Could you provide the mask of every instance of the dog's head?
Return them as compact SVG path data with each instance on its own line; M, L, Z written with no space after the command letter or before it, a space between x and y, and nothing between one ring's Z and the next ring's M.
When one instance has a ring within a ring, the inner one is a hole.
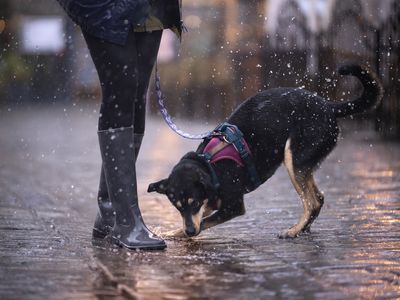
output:
M182 159L173 169L168 178L150 184L148 188L148 192L156 192L166 195L170 201L180 213L183 219L184 232L189 237L198 235L201 230L201 221L207 208L208 201L214 194L214 190L210 176L205 167L195 159L196 154L192 152L185 155Z

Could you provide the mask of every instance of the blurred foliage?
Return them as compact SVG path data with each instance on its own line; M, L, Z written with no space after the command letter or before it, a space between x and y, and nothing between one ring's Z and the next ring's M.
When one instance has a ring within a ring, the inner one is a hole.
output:
M33 67L28 63L26 61L22 56L17 53L9 51L6 51L6 54L2 55L0 61L0 86L9 84L13 81L29 81L33 73Z
M3 18L3 30L0 34L0 103L10 102L8 101L16 95L22 86L27 86L33 74L33 69L32 62L30 62L18 52L18 42L15 33L15 24L7 18ZM2 16L10 16L7 12L7 7L4 7L6 13L2 14Z

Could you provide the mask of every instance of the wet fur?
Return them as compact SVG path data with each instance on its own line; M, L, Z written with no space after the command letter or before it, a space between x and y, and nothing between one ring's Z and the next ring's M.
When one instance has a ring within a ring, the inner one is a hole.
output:
M382 88L374 74L358 65L343 66L339 71L341 75L355 75L364 86L364 92L359 98L348 102L329 102L309 91L292 88L279 88L263 91L247 100L236 109L227 122L238 126L243 133L252 153L256 168L262 182L271 177L282 163L286 166L290 179L302 202L304 211L297 224L280 234L280 237L295 237L303 232L307 232L323 206L324 200L323 194L317 188L313 175L315 170L336 145L339 132L336 118L366 111L375 106L382 97ZM209 171L202 161L198 159L197 154L202 152L206 144L202 142L196 151L187 153L174 168L168 178L149 185L148 192L155 191L167 195L172 204L180 211L184 222L183 230L174 233L196 236L203 230L222 223L245 213L243 196L246 192L245 186L248 177L245 169L240 167L230 160L217 161L213 166L220 182L220 187L217 192L213 188Z

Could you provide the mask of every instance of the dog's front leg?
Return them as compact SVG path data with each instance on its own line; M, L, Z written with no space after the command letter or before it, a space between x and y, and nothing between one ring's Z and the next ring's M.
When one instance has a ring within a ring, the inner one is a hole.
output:
M201 226L201 230L207 229L230 220L241 215L245 215L245 209L244 204L242 199L238 205L234 207L227 207L221 206L220 209L208 216L202 219Z
M162 237L167 239L170 238L185 238L186 236L183 229L181 228L173 230L167 232L163 234L162 233Z

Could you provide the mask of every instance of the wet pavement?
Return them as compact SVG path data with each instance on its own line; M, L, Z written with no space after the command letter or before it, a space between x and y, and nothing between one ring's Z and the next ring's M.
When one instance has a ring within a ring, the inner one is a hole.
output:
M325 195L325 205L310 234L291 240L278 239L277 234L296 222L302 207L284 168L280 168L268 182L246 197L247 214L203 233L198 237L188 240L167 240L167 251L155 252L126 251L103 242L92 242L91 229L96 211L96 196L100 166L100 156L97 144L96 127L97 117L96 106L77 105L69 107L2 109L0 115L0 299L391 299L400 298L400 143L380 140L371 130L352 130L344 135L338 146L323 164L316 177L317 183ZM146 193L148 184L167 175L172 167L184 153L195 148L198 143L185 140L173 134L159 117L151 117L148 122L144 143L138 162L140 204L147 225L159 234L181 226L180 217L163 196ZM181 123L184 128L194 132L212 128L215 124L202 126L191 123Z

